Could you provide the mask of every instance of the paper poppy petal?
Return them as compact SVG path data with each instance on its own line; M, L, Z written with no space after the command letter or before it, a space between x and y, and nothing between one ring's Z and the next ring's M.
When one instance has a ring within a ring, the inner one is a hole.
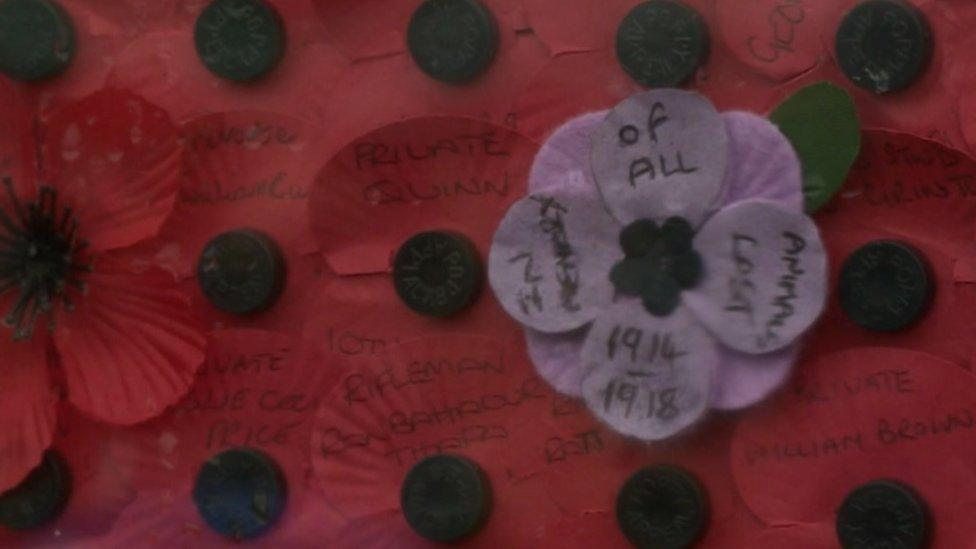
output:
M331 44L324 42L328 35L321 26L315 23L316 15L313 8L305 2L270 2L278 12L286 27L286 51L276 66L252 86L220 78L206 69L195 48L194 31L196 19L205 6L205 2L179 3L179 15L163 18L163 24L149 29L136 31L123 47L116 48L107 78L103 79L110 86L132 91L161 106L176 120L180 122L212 113L237 110L272 110L303 120L322 120L313 98L329 96L349 68L349 61Z
M624 256L617 241L620 226L605 212L593 187L566 188L549 190L528 196L515 203L502 220L494 236L488 261L489 280L495 295L508 314L524 325L546 333L568 332L587 324L613 298L613 286L610 281L609 268Z
M495 513L515 504L510 491L515 484L508 479L519 478L545 466L545 456L540 447L548 437L546 423L541 421L551 409L550 394L545 383L533 374L527 360L504 342L485 337L457 336L412 340L392 347L386 352L367 359L345 376L336 388L322 399L312 436L311 460L317 481L336 507L349 519L400 508L400 485L408 469L425 456L445 452L460 454L473 460L485 471L494 492ZM480 534L490 536L492 520Z
M207 242L222 232L242 228L256 229L271 237L280 247L290 250L306 251L315 249L307 225L303 222L311 183L319 166L314 128L301 121L277 114L255 111L238 111L213 114L192 120L182 127L181 132L185 145L180 192L175 209L158 236L172 262L167 266L175 269L182 277L192 276L200 253Z
M672 216L682 216L697 227L721 200L723 182L729 161L728 148L729 136L722 118L708 99L694 92L672 89L656 89L632 96L613 108L593 137L592 164L595 178L606 206L618 221L625 224L644 217L660 222Z
M638 299L619 300L600 314L589 331L582 352L582 362L586 372L582 385L583 397L592 413L620 433L649 441L668 438L690 427L705 415L714 386L719 357L715 341L688 310L680 307L665 317L650 316Z
M94 250L105 250L123 247L155 235L172 210L178 194L181 150L178 145L176 129L164 111L129 92L106 88L53 114L44 124L43 156L44 160L44 183L58 189L60 203L70 205L78 218L81 235L90 242Z
M556 391L569 396L578 397L582 395L581 385L584 372L581 357L582 348L589 328L584 327L571 332L549 334L526 328L525 337L528 353L538 374L550 384Z
M513 107L515 91L520 89L551 61L550 53L536 36L529 32L502 32L499 37L498 52L484 73L463 85L453 85L436 81L420 70L414 60L405 53L352 64L348 71L336 80L331 93L302 95L298 100L304 108L316 114L328 130L324 136L328 141L328 152L334 152L366 133L398 121L427 116L455 116L475 118L496 124L523 133L520 115ZM559 122L588 109L573 112ZM541 141L534 133L530 138Z
M827 0L811 4L784 2L773 0L747 0L739 3L727 3L719 2L715 4L718 25L724 43L737 60L751 67L753 71L780 82L786 81L801 74L826 61L829 57L827 46L834 38L827 29L833 29L841 15L838 10L839 5L846 4L843 0Z
M96 263L95 272L86 276L88 291L76 300L76 311L59 314L54 339L66 378L69 400L82 411L99 420L119 424L134 424L159 414L186 394L197 370L204 359L205 338L190 313L187 296L176 291L171 276L153 268L143 269L122 251L103 255Z
M971 515L959 502L968 500L976 487L976 474L965 459L976 450L972 397L976 383L971 373L937 357L924 353L895 349L866 347L834 353L802 365L795 381L772 402L747 413L737 427L730 452L734 479L746 504L767 524L832 521L843 498L859 485L878 478L896 479L914 488L926 502L937 523L931 543L933 547L965 547L972 539Z
M36 163L35 128L27 94L7 79L0 79L0 120L0 127L5 128L0 134L0 177L11 177L20 197L32 195L36 176ZM6 209L8 205L5 191L0 201Z
M836 198L816 216L824 227L832 229L851 228L876 229L905 234L940 249L944 253L957 257L969 253L976 217L976 181L976 160L970 155L937 142L911 134L879 130L867 130L863 133L860 153Z
M754 199L740 202L723 209L710 219L694 239L694 248L702 257L705 269L704 279L698 286L682 294L685 303L722 343L735 350L755 354L771 352L786 347L806 331L819 316L825 306L827 293L827 256L816 225L809 217L787 209L775 202Z
M260 539L284 546L307 543L309 539L321 540L338 532L343 521L307 482L310 431L320 395L332 388L327 382L338 380L339 369L321 367L324 362L307 351L296 336L256 329L226 329L211 334L205 363L201 366L190 392L162 416L117 435L115 445L125 450L123 465L139 498L127 509L106 543L114 546L142 538L182 546L221 544L221 537L204 524L191 496L195 478L202 464L218 452L243 446L258 449L273 459L280 468L288 486L287 504L279 522Z
M51 444L56 421L56 409L58 398L49 376L47 352L49 342L42 332L38 334L29 342L13 342L9 329L4 329L0 335L0 349L3 359L0 369L0 392L5 396L0 401L0 458L0 494L20 483L32 469L40 463L43 453Z
M723 207L745 199L760 198L776 201L788 209L797 213L804 213L803 182L799 159L790 142L775 126L763 117L747 112L733 111L722 113L729 135L729 156L731 160L725 177Z
M312 186L308 213L314 237L332 268L341 275L388 271L393 253L410 237L425 230L452 230L469 238L482 253L486 253L495 227L512 202L523 195L535 145L517 133L489 123L456 117L425 117L392 124L361 137L348 145L325 165Z
M558 128L542 146L537 154L529 176L528 191L532 193L565 187L584 187L595 188L590 162L592 147L592 137L609 111L601 111L586 114L573 119Z
M719 364L717 376L716 390L712 398L711 407L720 410L737 410L751 406L765 399L788 379L798 355L800 346L797 342L785 348L771 353L756 355L737 352L723 346L719 346Z
M519 124L519 130L532 139L543 141L566 121L583 113L608 109L635 93L642 91L641 87L627 76L617 63L613 53L607 50L597 50L577 53L568 53L554 57L535 75L520 92L513 108Z
M411 16L418 6L414 3L402 3L392 4L379 0L314 0L314 5L329 36L340 50L351 60L361 60L402 53L406 47L406 36ZM516 0L480 0L498 21L501 33L508 34L512 33L511 25L506 24L511 12L517 8Z

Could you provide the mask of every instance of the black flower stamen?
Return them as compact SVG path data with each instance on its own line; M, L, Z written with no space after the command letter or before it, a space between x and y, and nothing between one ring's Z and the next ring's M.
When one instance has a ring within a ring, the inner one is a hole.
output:
M0 210L0 295L13 291L20 292L3 320L4 324L12 329L14 340L30 339L38 317L43 314L50 316L49 328L53 330L55 304L60 302L66 310L73 310L73 305L68 290L69 285L83 291L86 286L79 274L92 271L92 264L78 261L79 253L88 246L88 242L77 238L77 221L70 206L59 211L57 191L49 187L41 187L35 200L26 204L17 197L10 178L4 178L10 211Z
M626 257L615 265L610 272L610 278L618 294L642 298L646 310L655 316L668 316L679 304L681 291L695 287L701 279L703 268L700 256L692 247L694 229L686 220L676 217L667 219L660 227L650 219L638 219L623 229L620 235L620 244Z

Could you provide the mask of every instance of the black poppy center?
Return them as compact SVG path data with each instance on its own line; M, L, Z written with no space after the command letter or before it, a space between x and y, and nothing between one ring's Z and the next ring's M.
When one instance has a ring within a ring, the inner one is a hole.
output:
M619 240L626 257L611 268L610 278L618 294L640 297L646 309L654 316L667 316L678 306L681 291L695 287L701 279L702 265L700 256L692 247L694 229L685 219L673 216L660 225L649 219L638 219L622 229Z
M0 295L15 292L17 296L3 320L4 324L12 329L14 339L22 340L31 338L38 317L43 314L50 316L49 326L53 328L53 314L55 305L59 300L68 311L73 308L68 292L70 285L83 290L82 273L90 271L92 265L78 261L78 256L88 243L77 238L77 220L71 208L58 206L56 190L41 186L35 200L23 202L15 194L11 180L7 178L3 181L9 200L8 209L0 208Z

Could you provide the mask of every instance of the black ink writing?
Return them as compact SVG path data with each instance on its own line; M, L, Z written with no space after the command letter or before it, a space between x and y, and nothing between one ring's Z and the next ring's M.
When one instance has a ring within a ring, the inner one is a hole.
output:
M747 38L746 44L752 57L757 60L767 64L776 63L784 54L795 53L794 45L797 27L805 21L806 15L802 0L782 0L776 4L767 16L767 21L772 35L768 40L762 41L758 36L752 35Z
M371 375L357 373L347 376L343 381L345 403L349 404L366 402L375 397L382 396L389 390L397 391L406 387L430 383L445 375L463 375L471 373L492 374L500 374L506 371L504 359L500 356L489 358L463 357L455 359L440 358L412 361L401 368L387 367L377 374Z
M741 313L750 326L755 326L755 314L753 302L753 297L757 290L751 276L756 266L747 255L747 249L751 250L758 247L758 241L751 236L733 233L731 244L732 259L735 266L735 273L728 281L729 298L724 308L726 312Z
M544 448L546 463L551 464L565 462L575 457L586 456L603 451L605 447L600 431L593 429L567 437L557 436L550 437L546 442Z
M569 210L553 198L539 195L534 195L529 198L539 204L539 227L545 235L549 237L556 262L556 280L560 287L559 302L562 309L568 312L578 312L582 307L577 300L580 286L578 262L579 258L569 240L563 217Z
M446 157L507 156L511 154L493 130L477 134L459 134L423 143L409 143L395 144L375 142L359 142L354 145L355 164L358 170L386 165L398 165L405 162L418 162L434 160Z
M194 133L188 137L189 147L196 152L202 152L215 149L224 145L246 146L256 148L271 145L280 145L287 146L293 144L298 138L295 132L284 127L267 124L260 122L255 122L241 126L229 126L194 128Z
M231 203L258 198L264 198L274 200L304 200L308 198L309 192L307 187L299 185L285 185L287 173L279 171L271 178L253 183L234 186L225 186L219 181L213 181L208 184L192 188L182 188L180 195L180 201L189 204L210 204Z
M503 175L501 183L489 180L472 177L466 181L460 179L446 182L429 182L422 184L411 182L396 182L388 180L379 180L363 188L363 197L366 202L375 205L380 205L396 203L413 203L453 198L490 196L507 197L510 189L508 172Z

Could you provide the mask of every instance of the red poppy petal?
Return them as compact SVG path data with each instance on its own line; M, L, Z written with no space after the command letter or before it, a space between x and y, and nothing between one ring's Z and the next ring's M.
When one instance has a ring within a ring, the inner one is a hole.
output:
M89 291L77 302L77 310L60 314L54 337L66 378L70 401L78 408L99 420L121 424L133 424L157 415L187 392L197 370L204 359L205 338L190 315L187 297L176 291L172 277L155 269L141 269L122 251L99 258L95 272L86 277Z
M3 397L0 401L0 493L18 484L40 462L43 452L51 445L56 419L56 406L59 398L52 386L47 363L48 340L41 333L28 342L12 342L9 330L4 329L0 334L0 354L3 358L0 368L0 393Z
M34 155L36 151L34 144L35 134L27 94L6 79L0 79L0 128L4 128L0 135L0 176L12 178L21 196L32 195L32 186L35 180L36 159ZM7 204L5 191L0 201L6 210Z
M178 193L181 149L178 145L176 129L165 112L130 92L107 88L53 114L45 123L43 149L45 183L59 190L61 202L72 207L78 218L81 236L90 241L93 249L102 250L124 247L155 234L172 210Z
M510 205L523 195L536 145L521 135L502 127L472 119L449 117L427 117L413 119L384 127L358 139L346 147L328 162L314 183L309 201L309 215L314 236L333 269L340 274L383 272L389 269L391 256L404 241L417 232L436 229L452 230L467 236L486 258L495 228Z
M746 414L736 430L731 449L731 460L735 481L747 505L763 520L771 524L831 521L844 496L862 483L881 478L895 479L913 487L928 505L937 522L932 547L966 547L972 539L971 512L960 502L969 502L976 487L976 473L965 459L976 451L973 398L976 380L969 372L935 356L918 352L875 347L846 350L803 365L796 381L773 402Z
M319 313L316 301L310 297L318 289L329 284L335 275L324 266L321 257L316 254L302 256L287 247L283 252L286 268L286 281L279 297L269 309L246 315L237 315L221 311L212 305L203 292L197 279L193 278L183 281L179 287L192 297L192 305L195 316L200 319L206 330L215 331L231 328L250 328L275 331L295 335L300 334L308 318Z
M376 355L395 345L398 341L430 336L431 332L446 335L465 335L476 334L520 342L523 338L521 327L506 314L488 289L483 289L481 294L470 308L448 319L419 316L398 299L391 275L385 274L351 277L336 277L326 285L316 299L306 298L312 313L302 328L304 338L338 359L354 359Z
M976 321L976 285L966 266L973 264L972 241L976 217L976 161L966 155L937 143L907 134L871 130L863 133L861 154L844 185L833 200L816 215L830 259L831 275L830 287L835 292L844 260L858 248L874 240L892 239L905 241L924 255L931 269L935 292L930 308L914 325L895 333L872 332L855 326L842 310L836 294L829 299L823 321L813 333L809 348L838 350L857 346L886 346L926 351L965 366L971 363L976 349L971 336L971 328Z
M279 464L288 486L288 503L279 523L261 539L281 546L318 540L339 530L341 519L306 482L311 427L320 394L329 390L340 374L334 368L322 368L323 363L305 349L296 338L284 334L254 329L228 329L213 333L209 342L206 361L199 371L190 392L162 416L121 434L125 449L123 470L131 470L132 485L139 498L129 507L105 543L114 547L142 538L177 546L218 545L221 537L204 524L191 497L195 478L202 464L213 455L233 447L254 447L266 453Z
M159 234L160 245L171 249L166 253L175 260L169 266L181 276L192 276L200 253L207 242L222 232L245 227L264 232L283 248L301 251L315 250L307 224L303 223L311 183L322 162L316 151L316 130L300 120L280 115L255 111L238 111L208 115L189 122L181 129L185 144L180 194L175 209Z
M161 106L178 122L216 112L232 110L268 109L271 104L274 110L300 119L317 118L318 113L309 107L312 99L328 95L350 65L348 61L331 43L324 43L330 36L317 21L313 8L306 2L271 2L286 25L287 38L286 51L276 67L252 86L222 79L207 70L198 55L194 41L195 20L207 2L186 2L181 0L178 15L164 18L163 23L147 32L133 32L134 39L115 52L111 71L106 80L109 86L130 90Z
M112 68L115 55L133 36L143 31L142 26L135 21L135 13L128 12L129 5L113 3L65 1L57 3L67 14L73 27L75 44L73 56L65 71L53 77L29 83L31 91L41 109L45 110L62 108L100 89L104 84L106 76ZM172 0L161 0L151 4L156 7L166 4ZM155 13L158 22L162 13Z
M301 98L301 103L319 115L328 125L329 151L335 151L367 132L397 121L424 116L464 116L486 120L512 128L520 128L520 122L513 110L514 90L519 90L552 60L543 45L532 33L504 33L501 37L497 56L483 75L462 86L437 82L422 72L408 55L398 55L356 64L339 79L332 94L313 94Z
M785 2L778 0L748 0L740 2L716 2L717 21L724 43L735 57L758 73L780 82L796 77L828 59L828 44L832 44L832 32L840 21L840 5L850 3L845 0L825 0L813 3Z
M406 34L411 16L418 5L414 2L391 2L383 0L313 0L328 35L342 52L352 60L389 55L404 51L406 44ZM482 0L486 8L490 10L498 21L502 34L510 34L511 25L506 24L512 11L518 7L516 0Z

